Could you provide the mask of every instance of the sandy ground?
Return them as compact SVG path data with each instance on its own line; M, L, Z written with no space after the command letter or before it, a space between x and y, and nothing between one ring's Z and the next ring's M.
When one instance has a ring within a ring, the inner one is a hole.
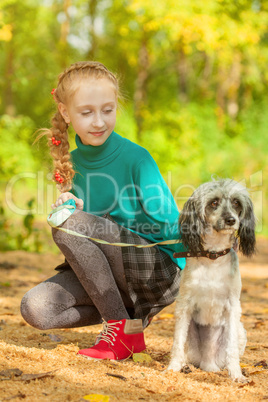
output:
M153 360L145 363L135 362L131 359L121 362L93 362L76 355L77 350L92 345L101 326L87 327L76 329L42 331L31 327L25 323L19 312L20 300L26 291L53 274L53 267L64 260L62 256L32 254L20 251L3 253L0 256L0 401L60 401L81 401L87 395L98 394L104 396L87 399L98 401L197 401L261 401L268 398L268 252L268 240L260 238L258 242L259 255L250 260L240 257L240 264L243 286L241 298L243 315L242 320L247 331L248 339L246 350L241 360L241 366L249 381L247 385L230 381L226 370L216 373L207 373L191 366L189 373L164 372L169 360L174 328L174 304L163 310L145 331L147 352Z

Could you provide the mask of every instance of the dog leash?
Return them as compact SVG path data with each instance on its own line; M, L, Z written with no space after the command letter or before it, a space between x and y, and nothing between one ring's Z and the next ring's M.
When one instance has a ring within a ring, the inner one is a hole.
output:
M60 206L51 211L48 216L47 220L50 226L54 228L69 234L80 237L89 239L97 243L107 245L123 247L150 248L159 245L164 245L177 244L181 243L181 240L169 240L153 243L146 245L133 244L125 243L111 243L101 239L95 238L81 234L72 230L58 227L63 223L69 218L76 209L76 205L73 199L71 199L66 202ZM220 257L226 255L230 252L231 248L229 248L219 252L215 252L201 251L195 253L190 251L180 252L173 254L173 258L206 257L212 260L215 260Z
M135 244L121 243L111 243L101 239L95 238L81 234L72 230L58 227L63 223L69 218L76 209L76 205L74 200L70 199L58 207L52 210L48 216L47 221L51 227L72 235L80 237L89 239L97 243L101 244L114 246L121 247L130 247L130 246L138 248L149 248L153 247L157 245L166 245L182 243L180 239L174 240L169 240L153 243L146 245Z

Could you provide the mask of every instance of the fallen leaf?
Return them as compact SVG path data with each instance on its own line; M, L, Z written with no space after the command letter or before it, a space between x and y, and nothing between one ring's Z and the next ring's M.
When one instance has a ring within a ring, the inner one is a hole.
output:
M0 376L11 377L12 375L16 376L20 376L23 372L20 369L16 368L15 369L11 369L3 370L0 372Z
M2 282L1 281L0 286L5 287L11 287L11 286L10 282Z
M109 402L110 398L108 395L94 394L90 394L85 396L84 396L82 400L85 400L93 402Z
M48 334L48 336L52 341L57 342L61 342L62 340L62 338L54 334Z
M106 365L108 368L118 368L118 363L113 362L107 359L105 360L103 360L102 363Z
M6 316L6 315L10 316L14 316L16 314L9 312L4 312L6 313L1 313L0 316Z
M176 387L174 386L169 386L166 390L167 392L171 392L176 390Z
M258 371L256 371L250 372L250 375L254 375L259 374L264 372L260 370Z
M144 389L148 392L154 394L156 394L156 392L152 390L145 388Z
M20 380L25 381L33 380L50 376L53 376L54 374L57 370L55 370L48 372L44 373L28 374L23 374L20 378Z
M113 363L112 362L108 360L107 362L107 366L110 368L118 368L118 365Z
M256 384L255 383L254 381L250 381L250 382L239 385L239 388L242 388L247 389L248 386L252 386ZM248 389L250 389L249 387Z
M16 265L12 263L5 261L0 263L0 268L8 269L12 269L16 268Z
M157 319L161 320L174 318L174 314L166 313L162 314L161 314L157 316Z
M254 325L253 329L257 329L263 326L264 326L264 322L262 321L257 321Z
M106 373L106 375L120 379L124 381L128 380L127 379L127 378L121 375L109 373Z
M258 362L259 363L254 364L254 367L260 366L261 367L268 367L266 360L262 360Z
M152 362L152 359L150 355L143 353L134 353L132 357L134 362L139 363L148 363Z
M2 400L2 401L6 401L18 398L22 399L26 398L26 395L20 392L19 393L13 396L7 397L3 399Z

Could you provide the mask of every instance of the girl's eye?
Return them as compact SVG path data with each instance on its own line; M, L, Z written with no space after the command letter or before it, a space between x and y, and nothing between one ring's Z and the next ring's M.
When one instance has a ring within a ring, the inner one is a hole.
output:
M90 112L92 111L86 111L88 112L84 112L80 113L83 115L81 116L86 116L92 113Z
M112 112L114 110L112 109L111 109L104 110L104 113L108 113L107 114Z

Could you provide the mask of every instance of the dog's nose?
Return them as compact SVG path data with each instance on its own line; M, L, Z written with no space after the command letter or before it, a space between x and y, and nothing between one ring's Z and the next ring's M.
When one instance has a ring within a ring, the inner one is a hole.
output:
M228 226L232 226L234 225L236 221L234 217L230 216L231 217L227 217L225 220L225 222Z

